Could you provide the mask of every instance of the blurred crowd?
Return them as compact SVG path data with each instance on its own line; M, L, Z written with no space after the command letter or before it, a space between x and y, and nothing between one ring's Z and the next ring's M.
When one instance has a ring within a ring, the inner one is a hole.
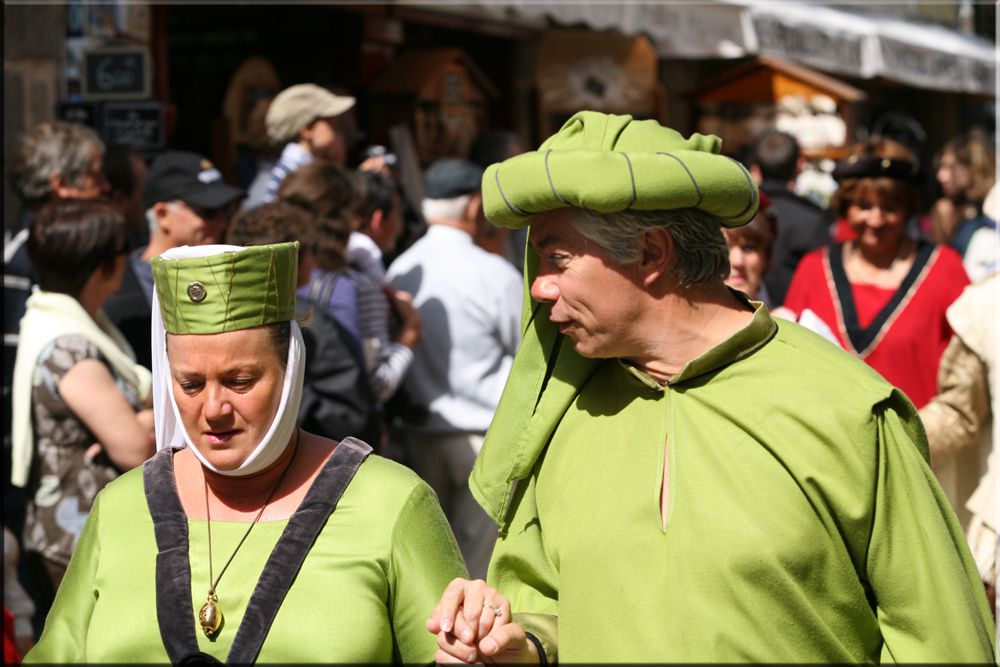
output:
M45 122L20 136L7 173L22 205L20 219L6 224L4 281L5 607L9 635L21 655L36 641L96 494L106 483L155 454L150 382L153 258L179 246L299 244L298 309L308 359L298 422L307 431L337 440L354 435L417 472L436 492L472 577L485 576L497 529L469 492L468 478L503 390L521 335L525 234L493 226L483 216L480 189L484 168L526 150L515 133L497 128L481 134L468 154L437 160L423 172L423 198L414 203L402 187L395 155L371 150L356 162L354 98L310 84L289 87L253 111L262 139L240 157L238 182L229 183L205 155L170 150L149 161L124 146L106 146L91 128L66 122ZM838 186L828 209L803 196L797 181L806 164L794 135L767 129L739 157L759 185L761 208L749 225L726 230L730 269L726 284L858 357L898 388L919 411L928 437L932 468L965 530L988 592L994 594L997 541L992 417L996 410L996 354L998 230L994 148L987 133L974 128L939 147L932 164L921 164L912 150L892 137L874 137L849 147L833 173Z

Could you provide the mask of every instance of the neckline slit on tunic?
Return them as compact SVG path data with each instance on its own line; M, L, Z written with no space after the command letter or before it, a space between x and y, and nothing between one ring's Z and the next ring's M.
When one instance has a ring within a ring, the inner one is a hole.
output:
M669 455L670 451L666 440L664 440L663 447L663 455L662 476L660 486L660 491L659 510L661 522L661 529L664 533L666 530L670 506L669 502L670 496L670 476Z

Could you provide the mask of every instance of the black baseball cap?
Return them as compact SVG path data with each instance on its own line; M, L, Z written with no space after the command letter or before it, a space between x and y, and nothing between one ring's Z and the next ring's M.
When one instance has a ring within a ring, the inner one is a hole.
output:
M430 199L449 199L480 191L484 168L468 160L457 158L443 158L432 163L426 172L424 197Z
M180 200L193 205L206 208L220 208L241 198L246 194L243 190L226 184L217 168L206 158L193 152L177 151L168 151L155 159L150 168L144 184L142 196L144 209L148 209L156 203L174 200Z

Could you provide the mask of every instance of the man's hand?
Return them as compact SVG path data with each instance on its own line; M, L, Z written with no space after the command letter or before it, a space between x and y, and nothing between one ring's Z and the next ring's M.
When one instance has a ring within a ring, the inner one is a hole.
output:
M523 628L511 622L510 602L501 594L481 580L455 579L449 584L427 623L428 630L437 635L439 648L434 659L439 663L538 663L539 659L533 643L528 641Z

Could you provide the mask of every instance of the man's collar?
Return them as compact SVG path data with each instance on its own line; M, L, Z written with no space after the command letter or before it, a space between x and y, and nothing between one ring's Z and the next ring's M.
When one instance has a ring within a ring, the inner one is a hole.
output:
M426 233L433 236L448 237L457 240L467 241L470 245L473 241L473 237L472 233L456 225L445 222L434 222L429 224Z
M750 323L719 344L686 364L680 372L668 379L665 383L667 387L672 387L708 373L714 372L748 357L769 342L777 332L777 325L762 302L749 300L742 292L730 291L754 310L754 315ZM620 359L623 366L639 381L651 388L663 391L664 385L630 363Z

